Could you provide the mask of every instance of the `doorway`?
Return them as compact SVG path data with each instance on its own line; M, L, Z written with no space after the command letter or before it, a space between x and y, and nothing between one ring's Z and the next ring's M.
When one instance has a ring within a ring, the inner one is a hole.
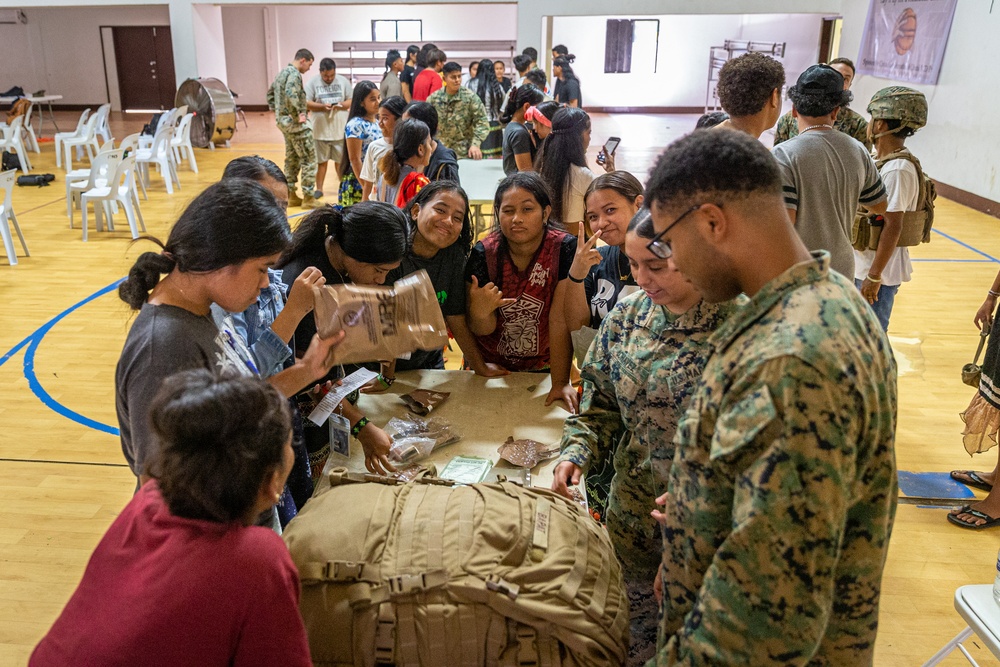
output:
M173 108L176 91L176 85L170 28L166 26L114 26L112 30L119 91L122 110L163 110Z
M823 19L820 39L819 52L817 62L822 63L829 63L831 60L839 55L839 50L842 21L842 17L829 17Z

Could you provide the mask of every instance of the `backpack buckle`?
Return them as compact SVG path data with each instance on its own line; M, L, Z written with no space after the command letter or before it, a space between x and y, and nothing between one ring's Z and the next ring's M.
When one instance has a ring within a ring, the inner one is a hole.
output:
M364 563L349 562L343 561L328 561L324 578L331 581L357 581L361 579L364 567Z
M399 575L391 577L387 580L390 595L406 595L421 591L426 588L424 577L421 573L417 575Z
M491 591L498 592L508 597L512 600L516 600L519 593L519 586L515 584L506 581L496 575L491 575L485 582L486 588Z
M387 604L380 605L375 633L375 664L394 664L395 632L396 620L391 605Z

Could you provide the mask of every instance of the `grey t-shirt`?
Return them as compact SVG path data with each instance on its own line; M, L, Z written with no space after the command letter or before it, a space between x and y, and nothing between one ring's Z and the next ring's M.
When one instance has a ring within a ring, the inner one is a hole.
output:
M854 274L854 256L851 244L851 231L858 204L869 206L886 200L886 193L874 161L860 142L839 131L822 129L808 131L774 147L773 154L779 163L786 207L796 211L796 230L809 250L828 250L831 255L831 267L850 279Z
M130 329L116 369L116 408L123 452L131 470L137 476L145 472L145 466L153 460L157 446L152 437L149 418L150 405L162 382L166 377L183 370L205 368L249 373L235 349L228 349L220 329L211 316L200 316L175 306L144 304Z

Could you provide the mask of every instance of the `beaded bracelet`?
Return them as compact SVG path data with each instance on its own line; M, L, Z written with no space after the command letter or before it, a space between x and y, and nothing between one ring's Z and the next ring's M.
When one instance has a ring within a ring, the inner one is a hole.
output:
M361 431L365 426L369 424L369 419L364 416L351 428L351 435L356 438L358 438Z

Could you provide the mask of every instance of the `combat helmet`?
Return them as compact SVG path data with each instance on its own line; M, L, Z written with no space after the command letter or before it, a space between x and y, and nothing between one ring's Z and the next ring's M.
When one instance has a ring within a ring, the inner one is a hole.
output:
M914 131L918 130L926 125L928 107L926 99L923 93L903 86L891 86L882 89L875 93L868 105L867 110L873 120L899 120L902 127L909 127Z

